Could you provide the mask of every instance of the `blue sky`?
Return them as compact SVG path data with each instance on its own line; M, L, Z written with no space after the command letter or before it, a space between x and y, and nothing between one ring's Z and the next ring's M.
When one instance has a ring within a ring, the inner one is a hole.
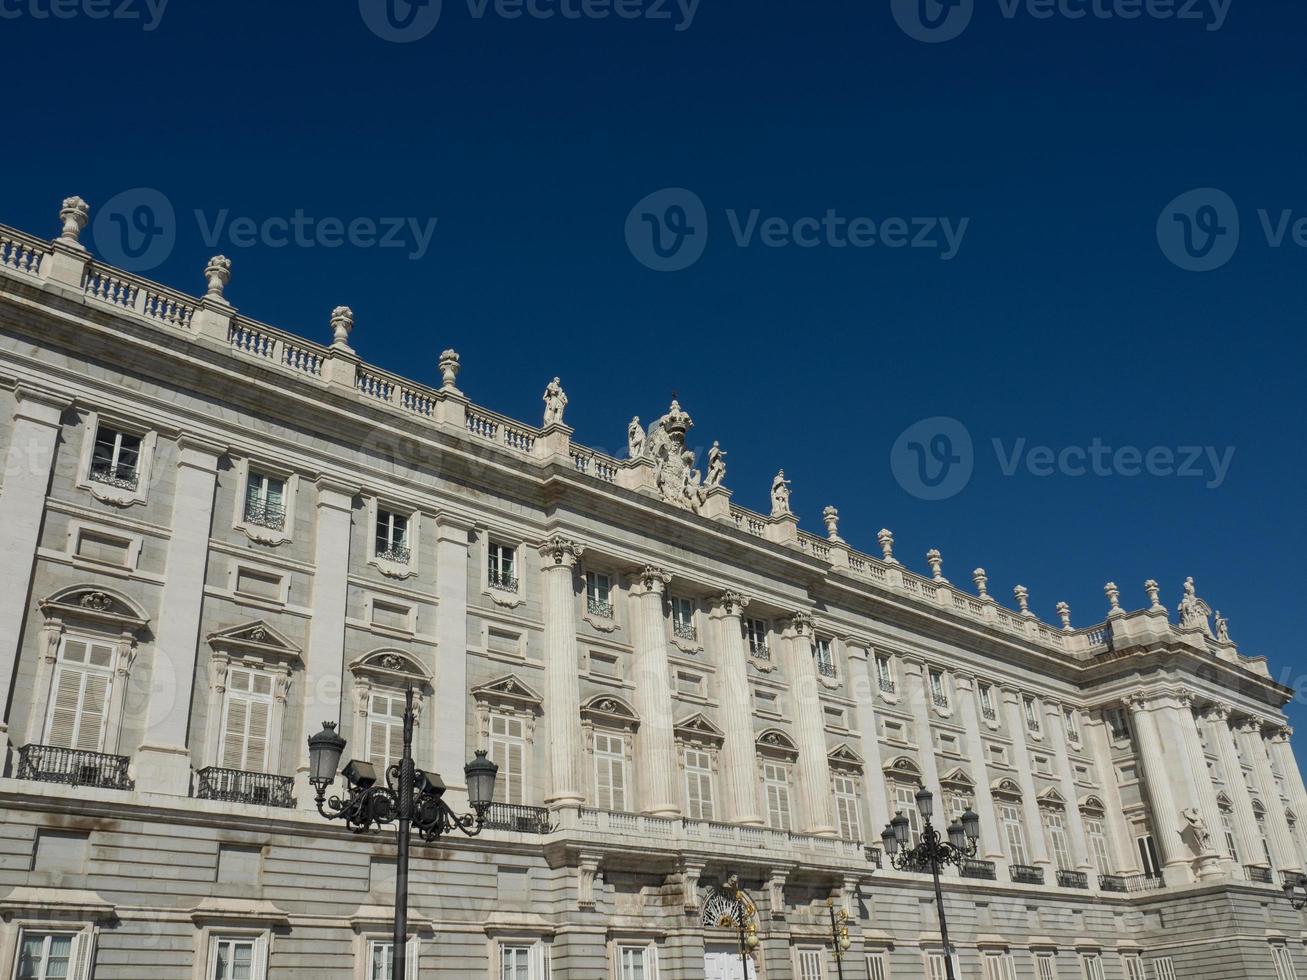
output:
M115 4L136 19L94 17L99 0L72 0L71 18L44 17L50 0L2 0L0 10L10 141L0 221L53 235L58 200L77 192L98 209L150 187L172 206L171 241L147 275L198 293L205 259L221 251L235 262L229 296L246 314L325 341L334 305L356 310L355 346L367 360L431 383L443 347L462 352L462 386L476 402L534 422L545 382L561 374L578 442L619 451L629 417L661 415L674 390L697 423L692 442L722 441L737 502L763 510L771 477L783 465L805 526L818 531L824 505L840 507L845 537L871 552L881 526L895 530L899 558L924 571L924 551L937 546L955 583L983 564L1000 599L1022 582L1044 619L1065 599L1079 626L1104 617L1103 582L1116 580L1129 607L1143 605L1142 581L1156 577L1173 609L1187 574L1227 617L1244 653L1270 655L1274 672L1292 684L1301 672L1301 586L1290 574L1303 551L1302 231L1291 223L1305 216L1302 40L1307 8L1289 1L974 0L965 30L932 44L911 35L914 4L701 0L694 9L659 0L623 0L624 19L572 0L536 0L536 16L476 0L445 0L433 29L418 40L387 41L385 23L430 26L431 9L338 3ZM941 501L912 493L913 449L897 480L890 453L905 429L933 416L958 420L974 446L971 480ZM1196 476L1132 475L1129 451L1104 475L1042 472L1041 445L1075 466L1077 446L1201 455ZM674 272L649 268L652 228L685 227L698 259ZM402 218L401 248L332 244L339 223ZM278 221L311 217L310 247L280 242ZM115 227L102 219L85 237L102 254L112 253ZM968 11L926 6L952 32ZM957 247L939 246L947 220Z

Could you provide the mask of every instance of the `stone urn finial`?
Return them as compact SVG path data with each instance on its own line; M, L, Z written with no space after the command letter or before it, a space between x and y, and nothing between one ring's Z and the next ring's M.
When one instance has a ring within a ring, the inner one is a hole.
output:
M79 239L80 234L87 224L89 217L89 206L85 200L77 196L73 196L65 199L62 204L59 216L63 223L59 239L67 243L80 244Z
M988 577L985 568L978 568L973 571L973 581L977 589L978 595L981 599L986 600L990 599L987 589Z
M211 258L205 268L204 272L207 282L206 299L225 302L224 289L230 282L232 265L231 260L224 256L219 255Z
M1115 582L1108 582L1104 587L1104 591L1110 603L1109 616L1121 615L1123 611L1120 605L1120 591Z
M837 508L833 506L827 506L823 511L823 518L828 534L828 538L831 542L840 543L843 541L838 532L839 516L839 512Z
M1059 602L1056 606L1056 611L1061 620L1064 631L1068 632L1072 631L1071 616L1071 610L1069 604L1065 602Z
M1022 615L1027 616L1032 615L1029 609L1029 590L1024 586L1019 584L1014 587L1013 593L1018 605L1019 610Z
M937 549L931 548L926 555L926 559L931 571L933 580L940 583L944 583L948 580L942 575L942 557L941 552Z
M457 391L457 377L461 367L460 357L456 350L447 349L440 355L439 366L442 376L442 389L450 391Z
M333 332L333 347L348 349L350 335L354 326L354 315L352 310L345 306L338 306L333 310L330 321Z
M888 529L883 529L877 534L877 539L882 549L883 555L883 560L888 564L898 564L893 554L894 536L892 532Z
M1150 602L1150 611L1163 611L1164 607L1160 602L1160 585L1156 580L1150 579L1144 583L1144 588Z

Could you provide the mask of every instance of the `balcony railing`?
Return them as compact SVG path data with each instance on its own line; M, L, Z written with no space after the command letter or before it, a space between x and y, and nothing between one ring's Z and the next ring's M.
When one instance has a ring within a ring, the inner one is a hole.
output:
M296 805L293 797L294 779L290 776L251 772L215 767L198 770L195 796L200 799L209 799L285 808L292 808Z
M1032 866L1015 864L1010 867L1011 881L1018 883L1043 885L1045 878L1043 868Z
M1123 893L1127 892L1127 886L1124 876L1105 874L1100 874L1098 878L1100 889L1105 892L1116 892Z
M692 622L674 622L673 629L675 636L688 641L697 642L698 638L698 633L697 628Z
M530 834L544 835L551 833L554 829L549 809L541 807L496 802L491 804L487 814L485 826L490 829L511 831Z
M833 678L837 676L835 666L833 662L829 660L818 658L816 662L818 673L822 676Z
M1137 874L1124 877L1127 892L1134 893L1150 892L1164 888L1164 879L1159 875Z
M985 880L996 880L996 867L995 862L978 859L965 859L960 866L959 870L962 877Z
M409 547L397 544L393 544L389 547L385 548L379 548L376 555L377 559L392 562L399 565L409 565L411 555Z
M489 584L491 588L502 592L515 593L518 591L518 580L514 575L509 572L498 572L493 570L489 572Z
M891 694L896 693L896 684L894 680L882 677L878 680L880 691Z
M1056 873L1057 882L1060 887L1069 888L1087 889L1089 887L1087 874L1083 872L1070 870L1059 869Z
M866 847L865 851L868 862L872 864L875 868L879 870L883 868L883 857L882 852L879 848Z
M935 692L932 696L933 703L938 708L947 709L949 705L949 700L946 694Z
M110 466L93 466L89 474L92 481L128 491L135 491L138 486L138 477L136 472Z
M1245 866L1244 870L1249 880L1256 883L1269 884L1273 884L1273 876L1270 868L1262 866Z
M284 529L285 521L285 510L283 505L251 498L245 504L245 519L246 523L278 531Z
M587 606L588 612L592 615L606 619L613 619L613 604L609 601L607 601L591 596L587 598Z
M765 639L761 639L749 638L750 655L762 660L770 660L770 652L768 644Z
M995 708L986 706L988 707L982 707L982 715L985 720L990 721L997 721L997 713Z
M120 756L66 748L33 744L22 747L19 751L17 778L22 779L82 786L129 790L133 789L133 783L128 774L129 758Z

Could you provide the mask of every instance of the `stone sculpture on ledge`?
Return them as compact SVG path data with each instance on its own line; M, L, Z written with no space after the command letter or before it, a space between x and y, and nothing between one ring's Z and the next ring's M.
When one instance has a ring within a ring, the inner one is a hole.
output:
M1193 576L1186 578L1184 586L1184 595L1179 604L1178 608L1181 628L1190 629L1200 629L1209 637L1213 636L1208 619L1212 613L1211 607L1203 600L1196 595Z
M784 470L778 472L772 483L771 492L772 509L771 516L776 517L788 515L792 513L790 505L790 481L785 479Z
M563 424L564 410L569 401L561 385L559 377L555 377L548 385L543 395L543 400L545 404L544 426Z

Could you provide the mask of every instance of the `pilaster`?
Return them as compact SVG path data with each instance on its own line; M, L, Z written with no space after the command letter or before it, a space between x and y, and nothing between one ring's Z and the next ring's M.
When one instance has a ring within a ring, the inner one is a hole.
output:
M1022 695L1019 691L1004 688L1002 692L1006 717L1013 744L1013 762L1021 789L1024 820L1026 825L1032 864L1045 866L1051 864L1039 809L1026 732L1026 724L1023 712Z
M435 575L440 597L436 623L437 645L436 679L426 736L431 742L431 757L452 796L448 798L452 805L466 793L463 767L471 756L467 743L466 719L470 703L466 678L467 669L468 553L473 524L470 520L450 513L440 513L435 521L436 566Z
M576 621L574 569L585 548L575 542L555 535L540 546L544 597L546 689L546 719L548 732L550 787L545 803L556 806L581 805L585 799L578 770L582 756L578 651L576 639Z
M1260 838L1257 832L1252 800L1236 746L1234 733L1230 723L1230 708L1226 705L1211 705L1204 714L1204 720L1208 727L1208 739L1216 748L1225 789L1232 802L1234 828L1239 852L1238 876L1247 878L1244 866L1265 866L1266 862Z
M1153 705L1143 696L1133 696L1127 700L1138 745L1138 756L1143 769L1144 783L1151 810L1154 838L1163 866L1163 876L1167 885L1188 883L1191 879L1191 866L1179 831L1178 814L1171 785L1170 766L1184 764L1172 756L1169 760L1164 750Z
M1099 869L1104 873L1126 876L1141 873L1126 819L1111 750L1111 742L1107 724L1100 714L1089 720L1086 726L1086 737L1095 760L1099 778L1100 789L1106 809L1106 828L1112 848L1114 867Z
M1175 719L1184 748L1187 761L1186 768L1196 796L1196 806L1209 835L1204 848L1212 853L1200 857L1198 873L1200 878L1211 878L1223 872L1228 876L1232 874L1233 862L1226 848L1214 783L1211 777L1192 707L1192 696L1186 693L1180 695L1174 710Z
M1307 819L1307 790L1304 786L1304 780L1295 758L1291 743L1292 728L1284 727L1276 730L1270 736L1271 750L1277 766L1284 779L1292 807L1299 820Z
M749 603L748 597L729 591L716 598L711 613L712 631L719 673L722 727L725 735L721 756L721 774L729 804L728 817L732 822L761 827L764 822L758 808L758 773L754 741L753 714L748 675L748 660L742 625L742 616Z
M661 568L646 566L632 577L631 596L635 621L633 671L635 709L642 719L636 738L636 759L643 813L661 817L678 817L681 811L677 781L677 766L671 686L664 604L665 591L671 576Z
M1251 764L1259 795L1266 812L1266 820L1272 856L1277 870L1301 872L1302 864L1289 832L1283 806L1277 784L1272 773L1267 749L1263 738L1261 721L1254 718L1247 718L1237 726L1238 736L1245 757Z
M957 696L959 716L964 728L964 743L966 755L970 761L975 787L975 811L981 818L981 858L995 862L1001 880L1004 876L1004 868L1007 862L1002 843L1003 836L991 790L980 727L979 707L975 687L975 677L965 673L954 673L953 680Z
M830 770L825 736L824 713L819 693L820 689L813 652L813 623L810 615L800 612L792 617L785 629L789 662L787 666L796 715L796 731L799 751L798 780L807 820L805 832L821 836L835 836L837 832L834 820Z
M851 641L846 645L850 688L856 704L856 716L862 754L865 761L864 790L868 799L871 823L866 836L873 841L891 819L887 788L885 783L877 719L874 704L876 686L871 651L865 646Z
M917 746L923 786L938 796L940 787L937 759L930 720L930 702L924 674L925 668L921 662L905 659L900 662L906 686L906 692L914 724L914 740Z
M1093 869L1089 859L1087 835L1078 801L1078 793L1073 776L1068 749L1063 706L1056 702L1049 700L1044 702L1046 728L1050 736L1053 760L1057 770L1060 792L1065 801L1067 825L1070 832L1072 857L1076 865L1075 870L1087 873Z

